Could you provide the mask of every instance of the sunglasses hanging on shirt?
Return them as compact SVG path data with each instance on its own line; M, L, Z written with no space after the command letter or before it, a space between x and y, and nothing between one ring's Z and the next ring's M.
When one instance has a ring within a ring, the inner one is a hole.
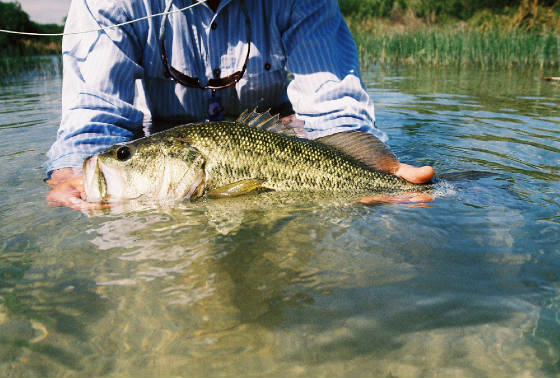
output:
M165 76L170 78L186 87L202 89L204 90L208 89L212 91L212 96L208 104L208 113L210 121L223 120L223 108L220 96L216 95L215 91L233 86L244 76L249 60L251 41L252 40L250 19L244 1L240 0L241 7L245 17L247 41L247 54L241 70L223 78L213 78L208 80L206 85L202 85L200 78L191 77L183 73L171 66L167 57L165 45L166 25L167 17L173 1L169 0L165 10L162 20L159 38L161 46L161 55L165 71Z

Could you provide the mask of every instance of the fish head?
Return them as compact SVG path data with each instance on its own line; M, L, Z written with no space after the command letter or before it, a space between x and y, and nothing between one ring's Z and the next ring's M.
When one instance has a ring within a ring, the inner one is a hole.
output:
M84 161L83 169L84 185L88 202L115 202L131 199L137 199L141 197L163 201L167 200L190 199L202 195L206 180L204 167L205 161L201 153L185 141L177 138L156 135L131 142L114 145L102 153L91 156Z

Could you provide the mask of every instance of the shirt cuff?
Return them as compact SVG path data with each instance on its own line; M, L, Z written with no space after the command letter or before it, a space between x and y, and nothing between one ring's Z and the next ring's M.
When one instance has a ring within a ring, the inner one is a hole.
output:
M46 173L46 177L44 180L50 179L52 172L59 169L66 168L73 168L80 171L82 170L83 163L86 158L91 156L87 154L73 153L71 154L67 154L52 160L47 161L44 166Z

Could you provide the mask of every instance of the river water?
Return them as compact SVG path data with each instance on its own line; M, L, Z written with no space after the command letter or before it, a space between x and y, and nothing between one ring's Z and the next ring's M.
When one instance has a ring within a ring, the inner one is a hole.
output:
M376 105L377 126L389 133L389 143L401 160L417 165L431 164L441 176L434 201L422 205L400 204L363 205L348 199L270 193L229 200L206 200L172 207L90 214L47 206L42 166L60 120L60 77L23 77L0 88L0 376L249 376L329 376L557 377L560 373L560 86L538 80L538 71L489 72L376 67L364 74L364 81Z

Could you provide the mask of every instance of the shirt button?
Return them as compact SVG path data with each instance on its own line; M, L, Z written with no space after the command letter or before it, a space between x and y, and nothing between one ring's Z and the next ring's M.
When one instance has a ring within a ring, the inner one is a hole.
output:
M211 27L212 30L216 30L217 28L217 24L216 22L212 22Z
M217 68L213 70L213 75L214 73L215 78L219 78L221 73L221 70L218 68Z
M271 64L269 63L265 63L264 67L267 71L271 69Z

